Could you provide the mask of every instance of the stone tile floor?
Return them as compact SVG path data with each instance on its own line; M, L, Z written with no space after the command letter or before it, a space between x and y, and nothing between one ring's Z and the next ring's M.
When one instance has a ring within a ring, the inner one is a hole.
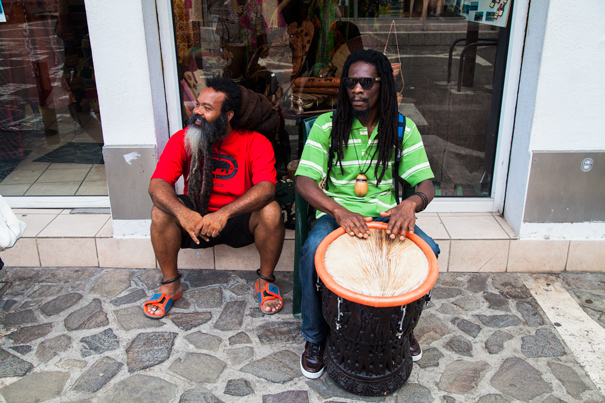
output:
M298 358L303 349L299 320L291 315L292 273L280 272L276 275L287 305L278 315L262 316L253 291L254 273L238 271L183 270L185 292L167 317L160 321L144 318L141 305L158 286L160 270L81 268L6 268L0 274L0 399L9 402L254 402L340 402L363 401L405 402L501 402L524 401L547 402L600 402L604 398L523 283L523 274L442 273L432 293L433 299L423 314L415 332L424 350L423 359L416 363L407 384L389 397L361 398L342 391L325 375L313 381L301 377ZM561 274L554 277L567 287L589 314L603 325L605 273L587 274Z

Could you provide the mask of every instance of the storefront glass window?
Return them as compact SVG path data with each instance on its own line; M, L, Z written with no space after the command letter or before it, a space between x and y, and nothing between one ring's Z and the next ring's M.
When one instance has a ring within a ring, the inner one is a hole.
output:
M108 195L102 153L103 139L100 122L100 115L84 4L84 0L1 0L2 15L0 25L0 194L7 196L53 196Z
M508 41L508 21L513 0L214 0L171 0L173 14L183 123L192 111L196 97L204 87L206 78L216 75L229 77L247 88L266 95L282 113L284 129L273 139L278 160L283 169L288 161L297 158L301 151L302 119L335 109L337 86L310 87L301 77L338 78L346 57L357 49L373 49L384 53L392 61L400 112L418 124L435 176L434 181L438 196L459 197L491 197L492 178Z

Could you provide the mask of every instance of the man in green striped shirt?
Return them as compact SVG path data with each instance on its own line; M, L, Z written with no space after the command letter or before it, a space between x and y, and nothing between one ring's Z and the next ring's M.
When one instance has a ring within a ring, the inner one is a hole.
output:
M434 197L435 191L431 180L434 176L429 164L421 137L414 123L409 119L404 119L405 125L401 138L399 134L399 116L391 64L383 54L372 50L361 50L350 55L343 67L337 111L318 116L305 145L296 175L297 192L317 210L318 221L310 232L301 252L299 274L302 293L302 333L307 342L300 363L302 374L309 378L318 378L323 373L323 349L329 328L322 315L320 295L316 288L316 276L314 258L319 243L336 228L343 227L349 235L363 238L369 236L368 221L388 221L387 232L393 239L398 236L403 240L407 231L413 232L427 242L438 256L438 245L415 225L415 212L423 210ZM398 204L395 195L397 176L418 189L416 193ZM412 358L416 361L422 356L420 347L411 332L410 341ZM319 184L325 179L323 190Z

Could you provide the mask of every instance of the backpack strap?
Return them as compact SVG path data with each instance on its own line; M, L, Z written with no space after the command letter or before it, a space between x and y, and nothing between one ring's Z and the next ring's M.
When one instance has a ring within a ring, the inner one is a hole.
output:
M395 183L394 184L396 203L398 204L401 202L399 194L399 183L398 172L399 164L401 160L403 152L398 150L397 149L393 172L392 176ZM398 126L398 139L400 143L403 141L403 136L404 130L406 126L406 120L405 116L399 113Z

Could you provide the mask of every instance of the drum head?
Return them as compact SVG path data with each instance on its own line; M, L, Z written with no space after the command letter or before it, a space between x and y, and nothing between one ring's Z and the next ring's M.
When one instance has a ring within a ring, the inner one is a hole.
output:
M372 222L367 224L372 233L368 239L360 239L346 234L343 228L336 229L324 239L318 248L315 258L316 270L325 286L338 295L348 300L369 306L384 307L405 305L422 297L435 285L438 275L438 265L437 260L431 248L415 234L409 232L405 241L391 240L386 233L387 224L382 222Z

